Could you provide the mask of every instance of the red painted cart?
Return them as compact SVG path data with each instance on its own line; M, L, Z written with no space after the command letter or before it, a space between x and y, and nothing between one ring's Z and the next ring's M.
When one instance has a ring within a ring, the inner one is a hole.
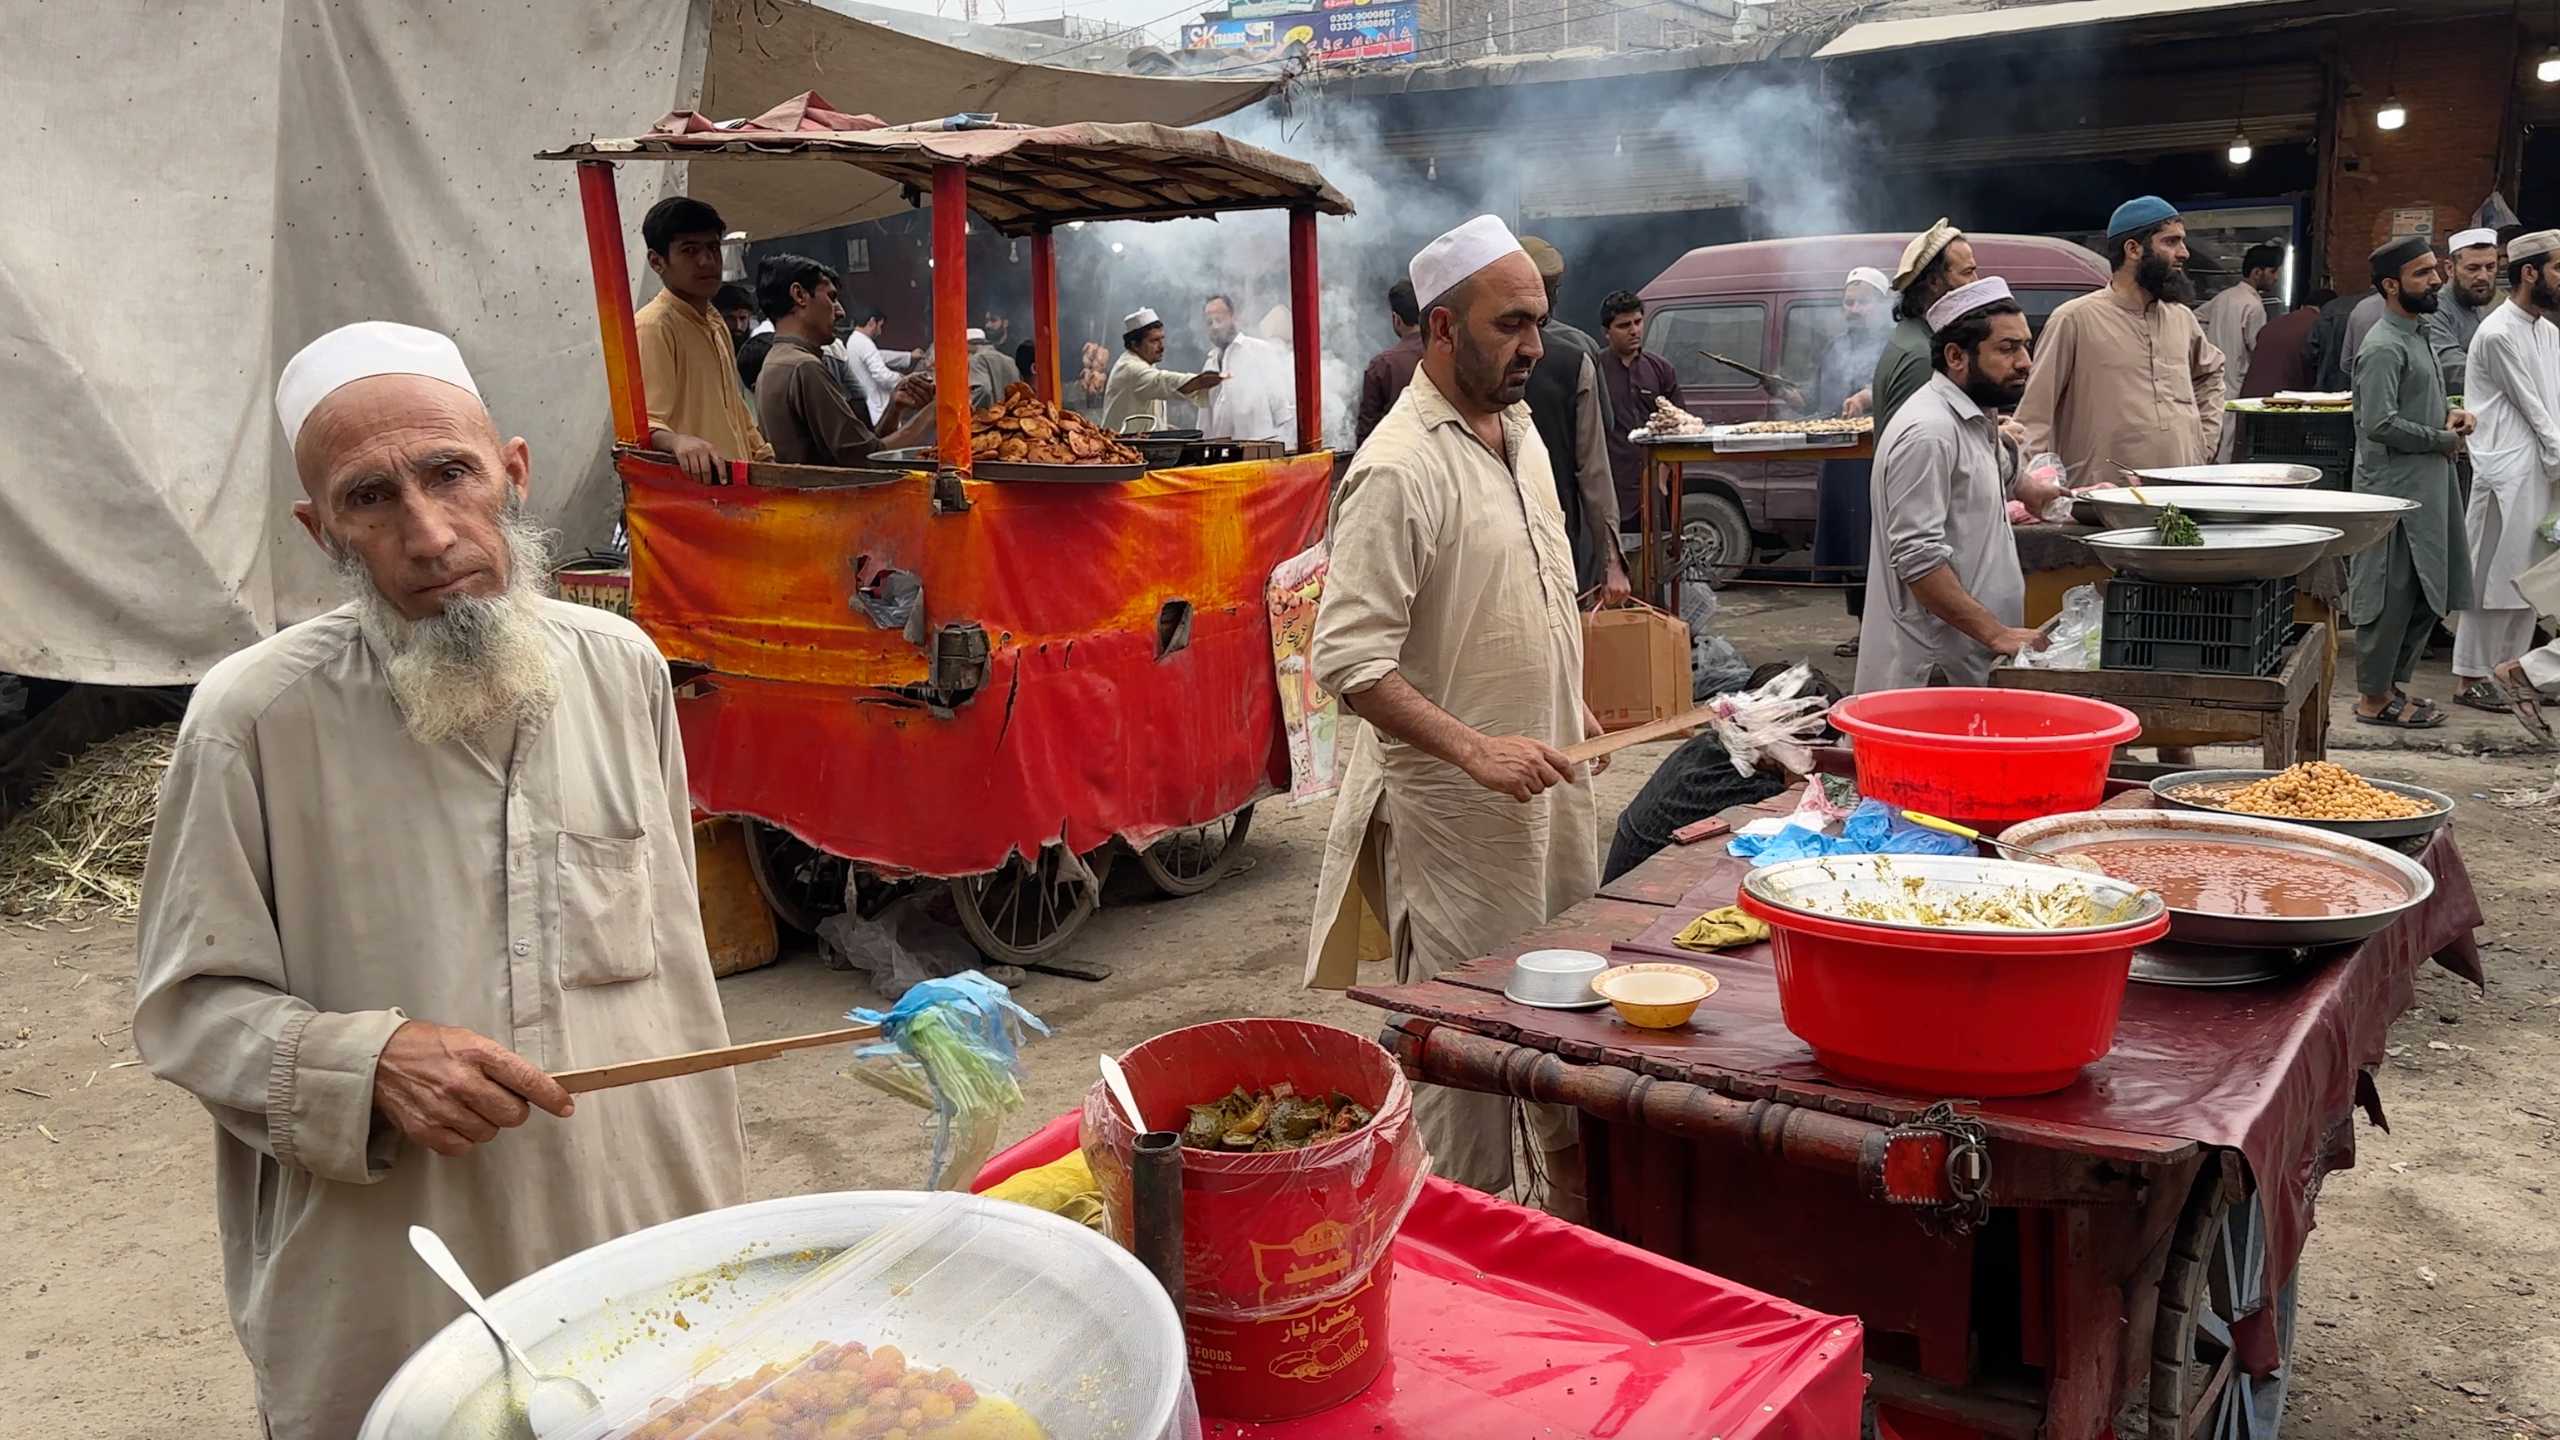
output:
M1698 913L1732 903L1746 867L1716 844L1669 848L1514 945L1427 982L1352 991L1399 1016L1383 1037L1415 1079L1578 1107L1595 1229L1774 1294L1864 1320L1879 1416L1905 1439L2089 1440L2107 1435L2266 1440L2282 1421L2299 1259L2321 1177L2353 1162L2353 1109L2381 1118L2371 1071L2427 960L2478 982L2478 903L2448 828L2416 857L2437 879L2435 895L2367 942L2317 955L2282 978L2237 989L2129 986L2113 1052L2056 1095L1990 1102L1879 1093L1831 1078L1781 1022L1767 945L1700 955L1671 939ZM1684 1031L1637 1032L1606 1012L1527 1009L1502 997L1515 955L1549 945L1592 949L1622 962L1676 959L1714 972L1721 987ZM1725 815L1734 826L1794 808L1793 793Z
M1165 893L1193 894L1225 873L1257 802L1289 779L1265 600L1269 572L1321 534L1333 463L1322 447L1315 218L1351 207L1312 167L1219 135L1145 124L887 128L804 104L725 129L679 114L641 137L576 144L543 157L577 162L599 309L631 551L630 612L679 670L678 713L698 808L750 821L759 877L781 917L804 928L848 905L868 908L920 887L947 887L969 936L988 957L1100 979L1109 969L1059 954L1098 902L1109 862L1126 852ZM649 449L615 162L855 164L931 203L937 438L933 461L843 469L729 462L723 485L701 486ZM1298 434L1294 453L1223 463L1176 463L1098 482L1078 467L997 467L972 461L965 242L969 218L1029 241L1038 391L1054 405L1061 381L1054 229L1080 221L1168 219L1271 208L1288 212Z

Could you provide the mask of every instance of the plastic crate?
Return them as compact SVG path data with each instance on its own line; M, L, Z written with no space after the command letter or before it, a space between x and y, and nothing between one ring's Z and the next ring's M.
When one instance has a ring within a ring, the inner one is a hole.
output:
M2260 676L2272 673L2292 632L2296 584L2291 578L2222 584L2183 584L2118 576L2107 581L2104 593L2101 660L2102 669Z
M2334 490L2348 489L2353 467L2354 433L2351 410L2230 411L2225 420L2236 427L2231 459L2236 463L2305 464L2322 470L2323 478L2314 488Z

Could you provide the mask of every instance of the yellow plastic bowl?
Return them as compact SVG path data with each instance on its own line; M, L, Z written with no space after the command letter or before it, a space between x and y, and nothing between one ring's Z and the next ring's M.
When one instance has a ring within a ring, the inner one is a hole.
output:
M1643 1029L1672 1029L1686 1024L1700 1004L1719 988L1714 975L1692 966L1673 963L1647 963L1614 967L1593 978L1592 990L1609 1000L1620 1019Z

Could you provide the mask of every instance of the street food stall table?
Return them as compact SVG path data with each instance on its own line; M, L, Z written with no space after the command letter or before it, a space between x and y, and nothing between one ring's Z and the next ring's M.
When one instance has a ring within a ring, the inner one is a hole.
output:
M1641 546L1633 581L1637 594L1662 597L1665 608L1678 613L1685 543L1683 526L1669 519L1680 515L1686 495L1686 464L1743 461L1755 463L1818 463L1873 460L1876 442L1871 430L1852 443L1811 445L1782 449L1720 449L1704 436L1688 442L1643 443L1645 466L1653 481L1653 492L1667 496L1664 505L1642 505ZM1812 580L1815 586L1847 584L1847 576L1837 581Z
M1854 1319L1821 1313L1435 1177L1425 1182L1392 1247L1387 1365L1365 1389L1342 1405L1294 1419L1256 1424L1205 1416L1203 1432L1213 1440L1412 1440L1521 1434L1572 1440L1609 1436L1712 1435L1728 1440L1848 1440L1858 1434L1865 1388L1860 1326ZM1058 1160L1077 1145L1079 1114L1071 1111L989 1162L970 1188L981 1193L1017 1172Z
M1989 673L1992 687L2074 695L2110 702L2131 711L2143 724L2142 744L2256 744L2265 768L2282 770L2298 762L2324 758L2329 715L2326 661L2335 651L2326 626L2315 623L2302 628L2281 654L2275 672L2265 676L2216 675L2173 671L2068 670L1998 666Z
M2371 1071L2426 959L2477 983L2479 907L2449 828L2415 857L2437 881L2434 896L2364 943L2330 949L2278 980L2233 990L2130 985L2112 1052L2057 1094L1974 1104L1963 1097L1882 1093L1832 1079L1782 1022L1767 944L1700 955L1672 941L1693 916L1732 903L1748 866L1714 846L1670 847L1513 945L1425 983L1360 987L1352 995L1394 1013L1383 1038L1417 1079L1579 1109L1594 1226L1602 1232L1803 1303L1862 1317L1880 1411L1905 1435L2086 1439L2107 1433L2123 1403L2152 1410L2152 1435L2268 1434L2281 1409L2296 1268L2322 1175L2353 1163L2352 1109L2382 1120ZM1640 1032L1599 1011L1532 1009L1502 996L1516 955L1550 945L1592 949L1617 964L1669 959L1707 968L1721 985L1685 1030ZM1733 826L1793 811L1793 792L1724 814Z

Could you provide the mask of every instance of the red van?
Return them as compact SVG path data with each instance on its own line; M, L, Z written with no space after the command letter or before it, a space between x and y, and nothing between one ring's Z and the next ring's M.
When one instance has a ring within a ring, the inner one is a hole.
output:
M1824 347L1841 331L1840 298L1849 270L1865 265L1893 275L1909 234L1864 234L1741 242L1693 249L1643 288L1647 349L1666 358L1681 378L1681 405L1713 424L1777 418L1778 404L1757 381L1698 353L1709 350L1809 385ZM1688 576L1720 578L1752 560L1810 547L1815 522L1818 464L1758 462L1740 457L1688 466L1683 526ZM2007 279L2036 331L2061 302L2109 283L2104 259L2080 245L2039 235L1969 234L1982 275Z

